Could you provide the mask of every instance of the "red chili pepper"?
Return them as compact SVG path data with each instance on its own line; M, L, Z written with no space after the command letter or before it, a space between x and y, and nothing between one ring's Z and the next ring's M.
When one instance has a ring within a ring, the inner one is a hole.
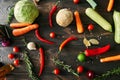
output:
M86 49L85 51L85 55L88 56L94 56L102 54L106 52L110 49L110 44L107 45L99 48L91 49Z
M62 49L63 49L66 44L73 40L77 40L77 37L72 36L68 38L61 43L59 47L59 52L57 53L60 53Z
M50 41L45 39L40 36L38 28L37 30L36 28L35 33L36 37L41 41L49 44L54 44L54 42Z
M56 1L58 2L51 8L49 15L49 23L50 27L53 27L52 17L56 10L57 10L57 6L60 1Z
M38 75L39 77L42 73L44 68L45 60L44 51L42 47L40 47L39 50L40 60L39 58L40 66L40 67Z

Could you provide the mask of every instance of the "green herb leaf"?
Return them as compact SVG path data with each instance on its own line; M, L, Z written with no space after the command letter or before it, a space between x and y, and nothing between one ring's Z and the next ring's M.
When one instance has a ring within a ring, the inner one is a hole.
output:
M13 6L10 10L10 12L9 12L7 20L7 21L9 25L12 21L14 16L14 8Z

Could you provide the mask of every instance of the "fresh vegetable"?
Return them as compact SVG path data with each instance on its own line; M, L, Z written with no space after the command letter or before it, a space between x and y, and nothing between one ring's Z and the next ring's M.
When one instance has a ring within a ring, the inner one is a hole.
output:
M120 12L116 11L114 11L113 16L114 23L115 27L114 39L116 43L120 44L120 21L119 23L120 19Z
M80 1L81 0L73 0L74 4L78 4Z
M12 53L8 54L8 58L11 59L15 58L14 57L14 55L15 54Z
M39 30L37 28L35 31L35 34L38 39L39 40L45 43L50 44L54 44L54 42L47 40L41 37L40 33L39 35Z
M60 9L57 14L56 17L56 21L58 25L62 27L66 27L71 24L71 23L73 20L73 14L71 10L66 8L62 9Z
M97 12L93 9L91 8L87 8L85 12L87 16L98 24L105 30L111 32L112 32L112 27L110 23L106 20Z
M107 5L107 10L109 13L112 9L114 4L114 0L109 0L108 7Z
M36 44L34 42L30 42L28 43L27 44L27 48L30 50L36 50Z
M94 29L94 25L93 24L89 24L87 28L88 28L89 31L92 31Z
M84 70L83 66L78 66L77 69L77 73L79 73L79 74L83 72Z
M85 54L81 53L79 54L78 54L77 58L80 62L84 62L86 59L86 58Z
M92 38L93 39L89 39L89 42L93 45L98 45L99 43L100 42L96 39Z
M45 58L44 51L42 47L39 48L39 54L40 56L39 61L40 63L40 67L38 75L40 76L42 73L44 68L45 62Z
M18 66L20 62L20 60L19 59L15 59L13 63L15 66Z
M9 46L10 44L10 40L4 38L1 43L2 43L2 46L5 47Z
M62 42L59 47L59 52L58 53L62 52L60 51L65 47L66 43L67 45L70 41L77 40L77 37L71 36L69 37Z
M84 28L82 22L80 18L79 12L77 11L75 11L74 14L76 22L77 30L78 33L83 33L84 32Z
M55 32L52 32L48 35L52 38L55 38L56 35Z
M27 52L24 52L23 55L23 59L26 64L26 70L28 71L29 77L33 80L39 80L39 79L34 71L34 67L30 60L30 59Z
M57 2L51 9L49 13L49 23L50 27L53 27L53 23L52 18L53 15L57 9L58 2L59 4L60 2L61 1L57 1Z
M20 36L27 33L32 30L36 29L40 26L37 24L31 24L33 25L29 25L29 26L17 29L14 29L12 32L13 35L16 36Z
M15 53L20 51L19 47L18 46L14 46L13 48L13 52L15 52Z
M94 56L102 54L106 52L110 49L110 44L108 44L104 46L99 48L90 49L86 49L85 51L85 55L88 56Z
M100 76L95 77L93 80L106 80L110 77L114 75L117 76L119 76L120 74L120 67L116 67L118 68L115 68L104 73Z
M88 48L90 45L91 47L91 44L89 40L85 37L84 37L83 41L84 45Z
M1 67L0 68L0 78L7 75L8 74L15 69L14 68L12 65L6 65Z
M120 55L114 55L116 56L112 56L103 58L100 59L100 62L104 63L105 62L116 61L120 60Z
M18 28L25 27L31 25L28 23L11 23L10 26L12 28Z
M15 5L14 10L14 15L17 21L20 22L32 24L39 15L39 10L38 9L34 4L34 3L28 0L22 0L18 1Z
M88 72L87 70L87 74L86 74L88 78L92 79L93 77L94 79L94 72L89 70Z
M7 21L9 25L12 21L14 17L14 7L10 8L10 10L8 14Z
M77 73L72 69L70 65L66 65L64 62L59 60L60 59L54 58L52 60L55 64L56 65L63 67L63 69L69 72L70 73L71 73L76 76L79 77L78 73Z
M55 75L59 75L60 74L60 70L57 68L56 69L55 68L53 72Z
M97 5L95 1L93 0L86 0L90 5L93 9L95 9Z

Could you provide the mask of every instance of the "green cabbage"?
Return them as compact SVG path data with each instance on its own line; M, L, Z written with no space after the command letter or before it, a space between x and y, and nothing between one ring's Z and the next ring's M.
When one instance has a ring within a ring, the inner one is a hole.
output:
M34 21L39 15L39 11L35 5L33 5L35 4L27 0L21 0L17 2L14 9L14 15L17 21L19 22L23 22L32 24Z

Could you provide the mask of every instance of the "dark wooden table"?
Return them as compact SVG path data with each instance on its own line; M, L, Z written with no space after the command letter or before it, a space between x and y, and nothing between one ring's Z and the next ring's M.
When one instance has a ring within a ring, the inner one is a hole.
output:
M82 63L77 60L77 58L76 58L79 53L80 52L85 50L86 48L83 43L83 40L84 34L79 34L76 32L75 19L68 27L64 28L58 26L55 20L56 12L54 16L53 15L54 27L52 28L50 28L48 22L48 14L52 6L55 4L56 0L41 0L38 7L40 11L40 15L39 18L37 18L35 22L39 23L40 27L39 29L41 34L45 38L56 42L56 44L54 45L50 45L43 43L36 38L34 32L35 31L32 31L22 36L18 37L16 37L13 43L8 47L4 47L0 46L0 61L6 64L12 64L13 62L13 60L9 60L7 57L8 54L12 52L13 45L14 46L19 46L22 53L23 50L24 52L24 44L22 41L23 38L26 38L27 41L32 41L38 44L40 44L43 48L44 46L45 54L45 68L40 78L42 80L86 80L90 80L86 77L86 73L81 74L79 78L65 71L62 72L61 75L57 76L51 73L57 67L51 60L53 57L57 55L58 48L61 42L71 35L74 35L78 37L79 39L78 41L74 41L70 43L64 48L62 52L58 57L61 60L65 62L65 64L71 65L75 71L78 65L83 65L86 69L94 71L97 74L101 74L106 72L107 71L117 67L120 66L120 61L111 62L107 63L100 63L99 60L101 57L105 57L107 56L120 54L120 45L116 44L114 41L114 33L112 33L105 31L98 25L87 17L85 14L85 9L91 6L84 0L80 0L80 4L76 5L71 1L73 0L61 0L61 3L59 4L59 8L57 11L62 8L68 8L72 10L73 11L77 10L80 12L81 18L82 21L85 28L85 32L86 36L88 39L93 38L95 38L99 40L100 41L100 45L96 46L91 46L91 48L105 46L103 45L110 44L111 44L111 50L109 51L105 54L99 56L93 57L89 57L93 60L86 60L88 61ZM26 70L25 65L22 61L22 58L21 53L16 53L20 56L19 57L21 60L20 66L15 68L15 70L6 76L7 80L31 80L28 76L28 74ZM18 0L0 0L0 24L7 24L7 17L10 7L14 5ZM114 26L112 17L113 11L108 13L106 10L107 5L109 0L95 0L98 5L96 9L96 10ZM39 51L37 50L35 51L29 51L29 55L36 69L36 72L38 72L39 68ZM92 36L87 30L87 26L89 23L93 23L95 27L95 28L92 33L94 34ZM119 6L120 0L115 0L115 4L113 9L120 11L120 7ZM58 36L54 39L52 39L49 37L49 33L51 32L54 31L57 35ZM120 76L111 76L108 80L120 80ZM61 79L57 78L60 77Z

